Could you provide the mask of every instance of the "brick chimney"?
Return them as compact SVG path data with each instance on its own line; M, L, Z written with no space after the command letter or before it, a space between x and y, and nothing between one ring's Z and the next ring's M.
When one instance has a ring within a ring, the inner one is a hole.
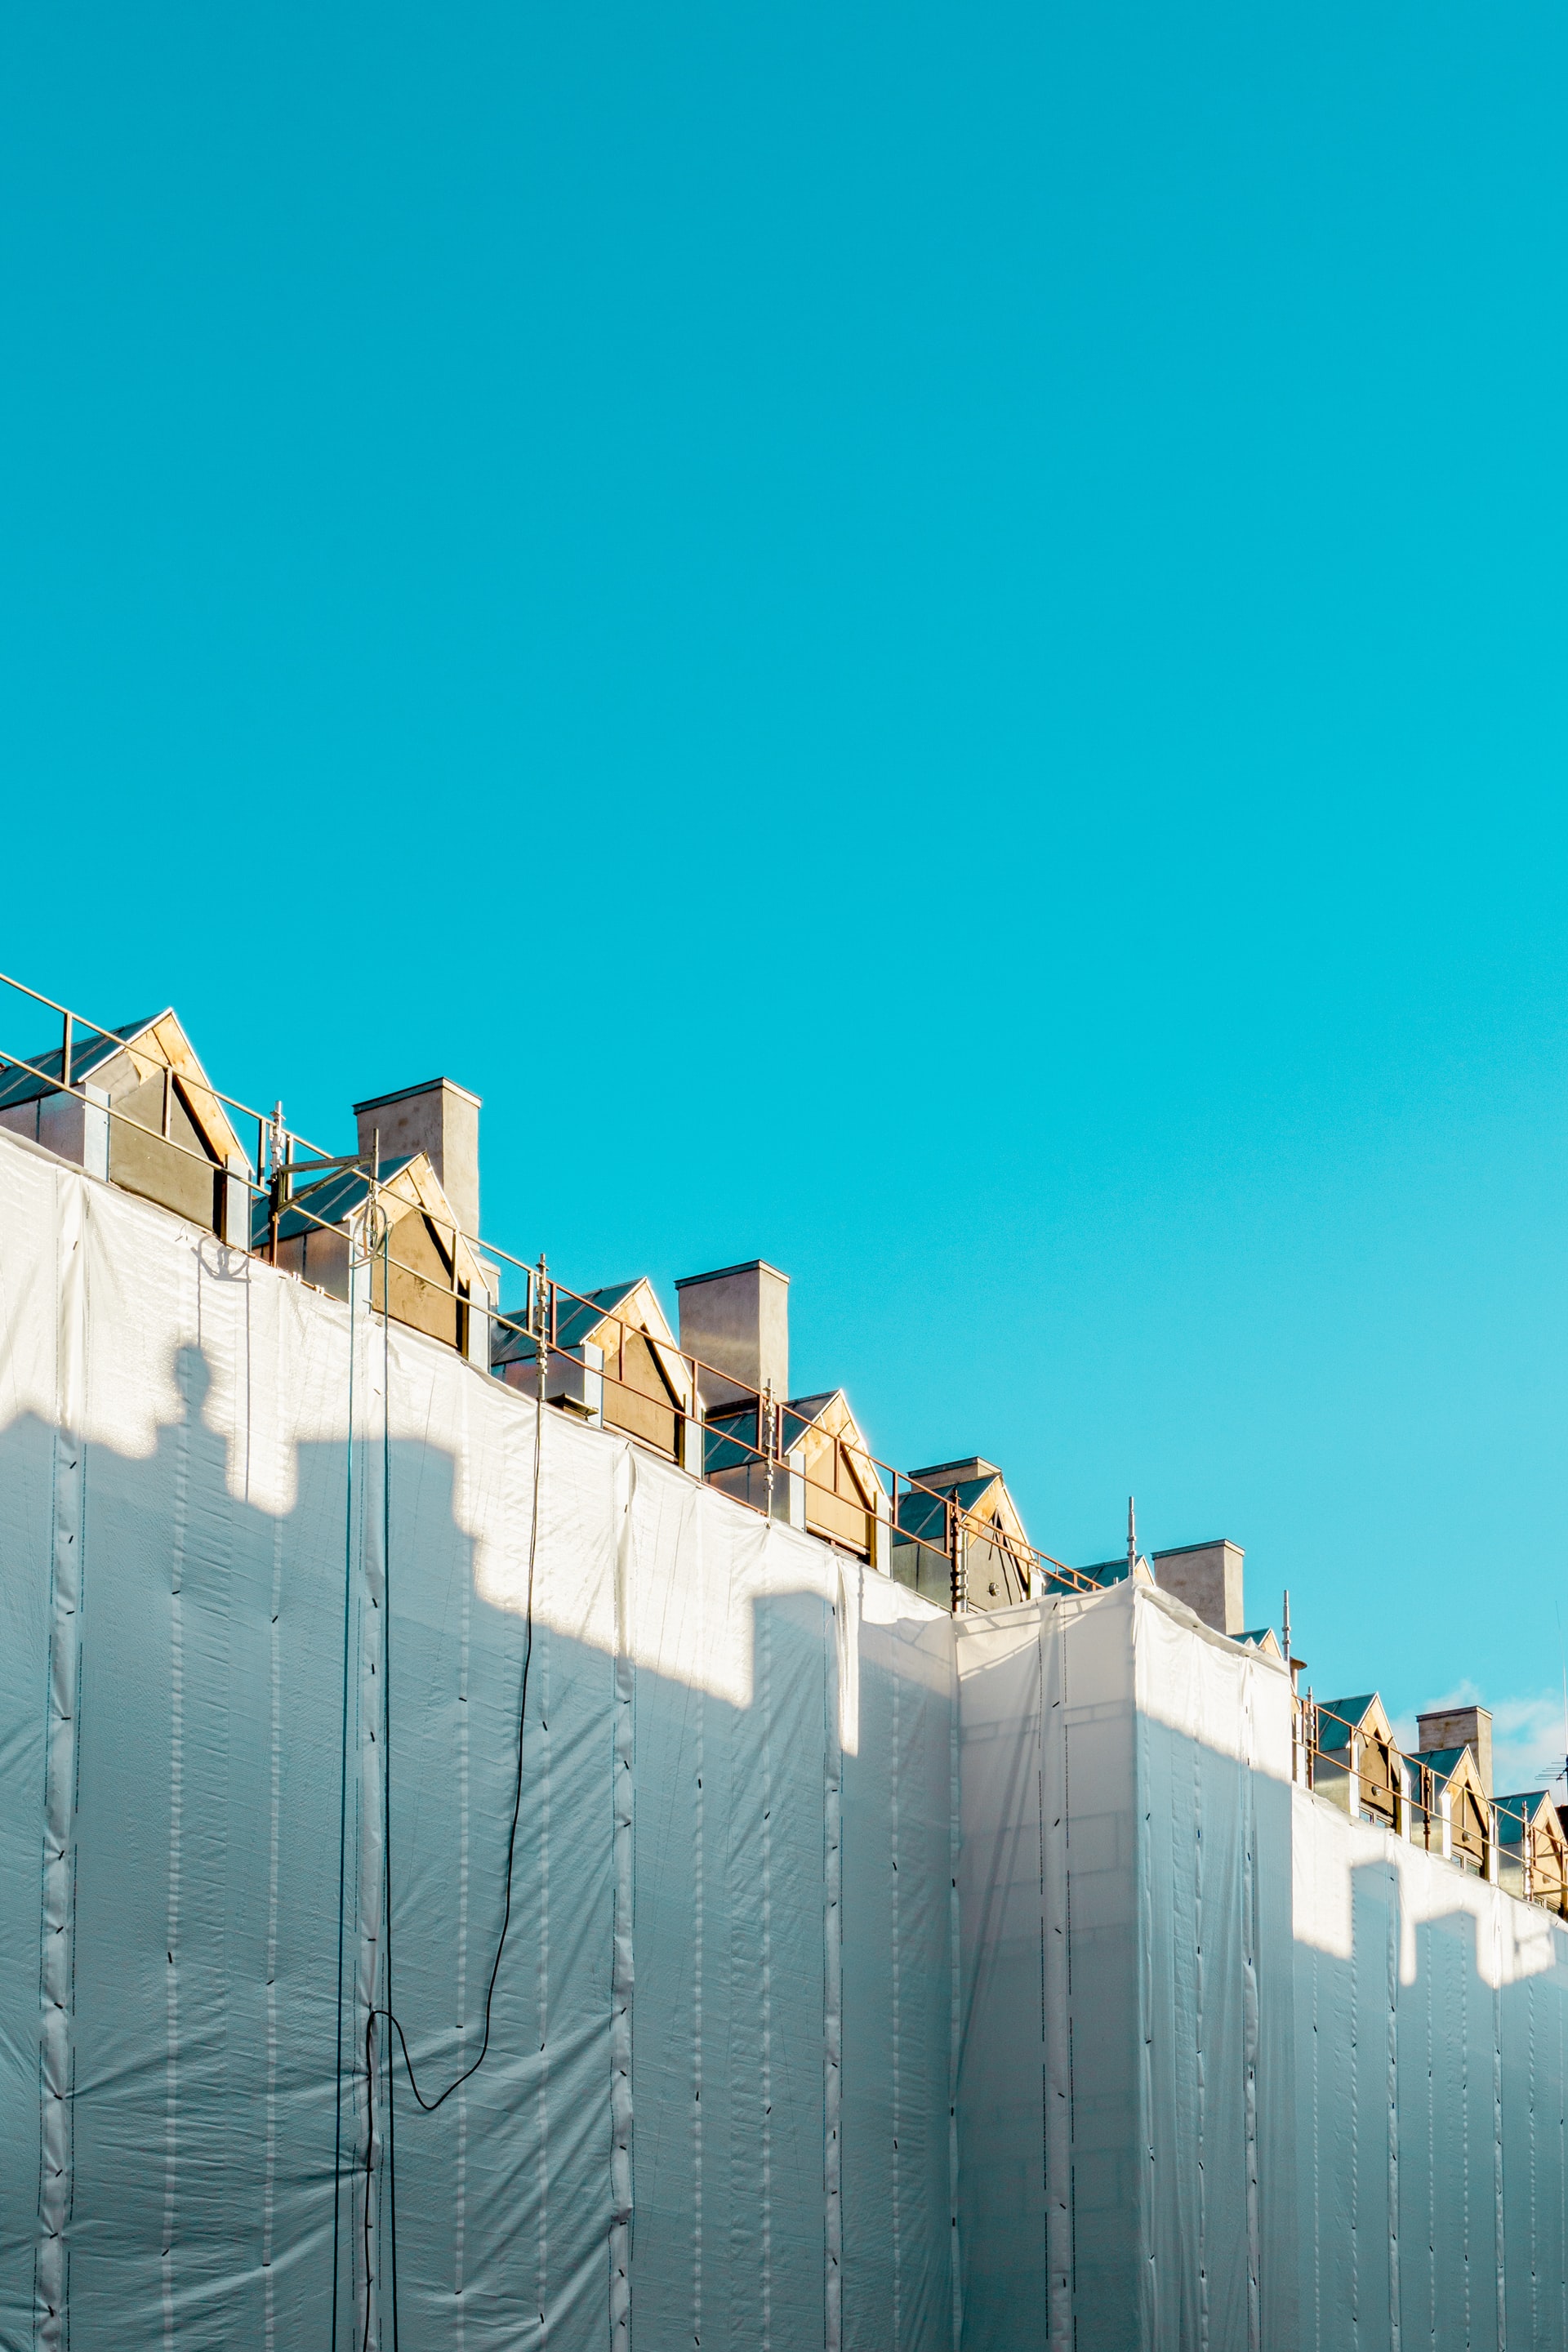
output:
M1227 1539L1220 1538L1152 1553L1151 1563L1158 1586L1186 1604L1200 1619L1233 1639L1246 1630L1243 1582L1244 1550Z
M1417 1716L1418 1740L1421 1750L1454 1748L1468 1744L1472 1749L1486 1796L1489 1800L1493 1793L1492 1717L1489 1709L1473 1704L1427 1711Z

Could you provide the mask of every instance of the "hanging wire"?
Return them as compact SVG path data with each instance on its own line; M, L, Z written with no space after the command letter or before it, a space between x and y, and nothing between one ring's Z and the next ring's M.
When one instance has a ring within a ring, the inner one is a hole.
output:
M390 1335L385 1248L391 1220L383 1221L384 1386L384 1390L383 1723L384 2006L373 2006L367 2014L364 2053L367 2106L374 2096L376 2023L382 2018L397 2039L412 2093L421 2111L433 2115L484 2063L490 2042L494 1995L511 1920L516 1843L523 1781L524 1732L533 1638L533 1612L541 1496L544 1377L538 1383L525 1605L525 1629L516 1725L514 1785L504 1864L502 1919L486 1991L481 2044L475 2060L433 2098L426 2098L418 2085L404 2029L392 2003L392 1956L390 1680ZM386 2263L392 2312L393 2352L397 2347L394 2070L388 2050L386 2161L389 2219ZM370 2200L374 2178L374 2136L372 2125L367 2126L364 2232L366 2294L363 2352L370 2352ZM333 2341L336 2337L336 2301L334 2290ZM540 1286L540 1309L543 1313L543 1284Z

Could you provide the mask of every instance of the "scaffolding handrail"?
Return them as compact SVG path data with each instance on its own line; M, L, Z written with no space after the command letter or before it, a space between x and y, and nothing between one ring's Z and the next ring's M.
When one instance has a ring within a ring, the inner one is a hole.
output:
M1031 1591L1039 1577L1046 1588L1092 1593L1103 1589L1095 1580L960 1506L952 1491L932 1487L875 1455L865 1443L847 1444L835 1433L835 1444L868 1470L876 1494L864 1501L868 1520L886 1520L889 1543L915 1547L952 1561L953 1607L966 1605L960 1546L977 1539L994 1544L1016 1561ZM239 1168L216 1161L167 1131L160 1139L167 1149L271 1205L269 1244L255 1245L247 1213L244 1240L227 1244L276 1263L278 1221L282 1211L325 1233L342 1233L343 1221L324 1219L309 1206L308 1192L334 1173L355 1168L367 1177L367 1200L374 1202L380 1189L368 1155L332 1155L283 1121L281 1102L270 1117L213 1084L203 1070L199 1092L257 1128L257 1158ZM548 1303L547 1353L563 1355L556 1336L563 1297L647 1339L647 1332L587 1294L574 1293L548 1275L542 1256L537 1268L508 1250L422 1209L430 1224L452 1234L450 1289L384 1251L377 1253L387 1267L454 1299L459 1307L531 1339L541 1338L542 1299ZM727 1402L742 1412L756 1410L759 1445L726 1430L725 1440L770 1471L799 1479L807 1487L842 1503L843 1496L784 1457L803 1443L810 1423L789 1446L777 1444L778 1419L793 1402L751 1388L671 1341L656 1340L685 1363L693 1396L700 1400L703 1373L742 1393ZM71 1043L78 1028L126 1051L142 1040L92 1021L4 971L0 983L58 1016L63 1024L59 1069L53 1071L28 1057L0 1049L0 1069L16 1069L37 1080L46 1092L89 1102L90 1077L76 1078ZM474 1259L520 1270L526 1285L521 1320L500 1310L498 1298L467 1297L456 1272L460 1241ZM941 1546L899 1524L901 1494L925 1496L941 1509L945 1540ZM150 1132L142 1121L106 1100L91 1107L143 1134Z
M1558 1864L1555 1878L1537 1886L1532 1822L1524 1810L1480 1791L1481 1852L1478 1857L1464 1843L1468 1831L1450 1815L1445 1824L1439 1780L1447 1787L1451 1778L1424 1761L1420 1751L1406 1751L1393 1734L1386 1742L1373 1738L1372 1744L1386 1748L1394 1769L1388 1784L1394 1833L1441 1853L1441 1830L1447 1828L1450 1858L1463 1866L1467 1859L1477 1861L1489 1878L1495 1880L1504 1849L1518 1846L1521 1885L1509 1890L1568 1919L1568 1829L1548 1787L1535 1792L1545 1798L1556 1823L1556 1836L1548 1840ZM1367 1739L1361 1721L1347 1718L1309 1693L1292 1696L1306 1787L1317 1790L1321 1780L1344 1781L1361 1776L1356 1739ZM1348 1738L1325 1749L1320 1733L1325 1722L1341 1727ZM1502 1837L1503 1823L1516 1824L1518 1837ZM1418 1779L1418 1793L1406 1786L1406 1777ZM1419 1841L1412 1833L1412 1823L1419 1823ZM1370 1808L1381 1819L1382 1807Z

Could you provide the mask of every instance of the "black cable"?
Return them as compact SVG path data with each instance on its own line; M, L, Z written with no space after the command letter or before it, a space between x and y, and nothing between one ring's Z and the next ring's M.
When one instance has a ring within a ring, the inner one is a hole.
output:
M542 1379L536 1404L536 1428L525 1609L525 1637L517 1717L514 1792L507 1843L503 1886L503 1916L487 1989L481 2047L475 2060L434 2099L426 2099L419 2089L402 2024L390 2005L391 1900L389 1841L385 1928L389 1995L385 2008L373 2006L367 2013L365 2049L368 2106L374 2095L375 2024L383 2017L397 2037L412 2092L421 2111L432 2115L480 2068L490 2042L493 1998L510 1927L516 1843L523 1781L524 1731L533 1633L533 1605L540 1508L544 1384ZM370 2197L374 2168L374 2128L367 2132L365 2225L367 2296L363 2348L368 2352L370 2322L369 2272ZM389 2270L393 2300L395 2343L396 2302L395 2233L389 2238ZM384 1743L383 1765L386 1804L390 1804L390 1748ZM384 1598L389 1591L390 1525L388 1517L384 1570ZM392 2108L392 2072L389 2064L388 2101ZM383 1640L390 1639L389 1608ZM389 1693L384 1689L384 1708L389 1704Z

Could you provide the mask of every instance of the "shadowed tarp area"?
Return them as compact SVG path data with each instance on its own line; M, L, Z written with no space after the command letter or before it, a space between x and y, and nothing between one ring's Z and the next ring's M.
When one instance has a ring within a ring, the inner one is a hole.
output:
M1126 1582L1100 1597L960 1622L963 1944L959 2199L965 2347L1008 2348L1023 2339L1110 2352L1226 2347L1239 2352L1422 2345L1445 2352L1568 2346L1568 1932L1559 1920L1290 1784L1289 1712L1283 1669L1202 1627L1166 1596Z
M527 1611L535 1410L437 1348L319 1297L35 1154L0 1148L0 2343L89 2347L606 2344L927 2346L950 2342L951 1635L936 1612L618 1441L546 1416L512 1911L483 2065L431 2116L419 2112L379 2032L366 2069L365 2019L390 1998L428 2097L477 2057L503 1905Z

